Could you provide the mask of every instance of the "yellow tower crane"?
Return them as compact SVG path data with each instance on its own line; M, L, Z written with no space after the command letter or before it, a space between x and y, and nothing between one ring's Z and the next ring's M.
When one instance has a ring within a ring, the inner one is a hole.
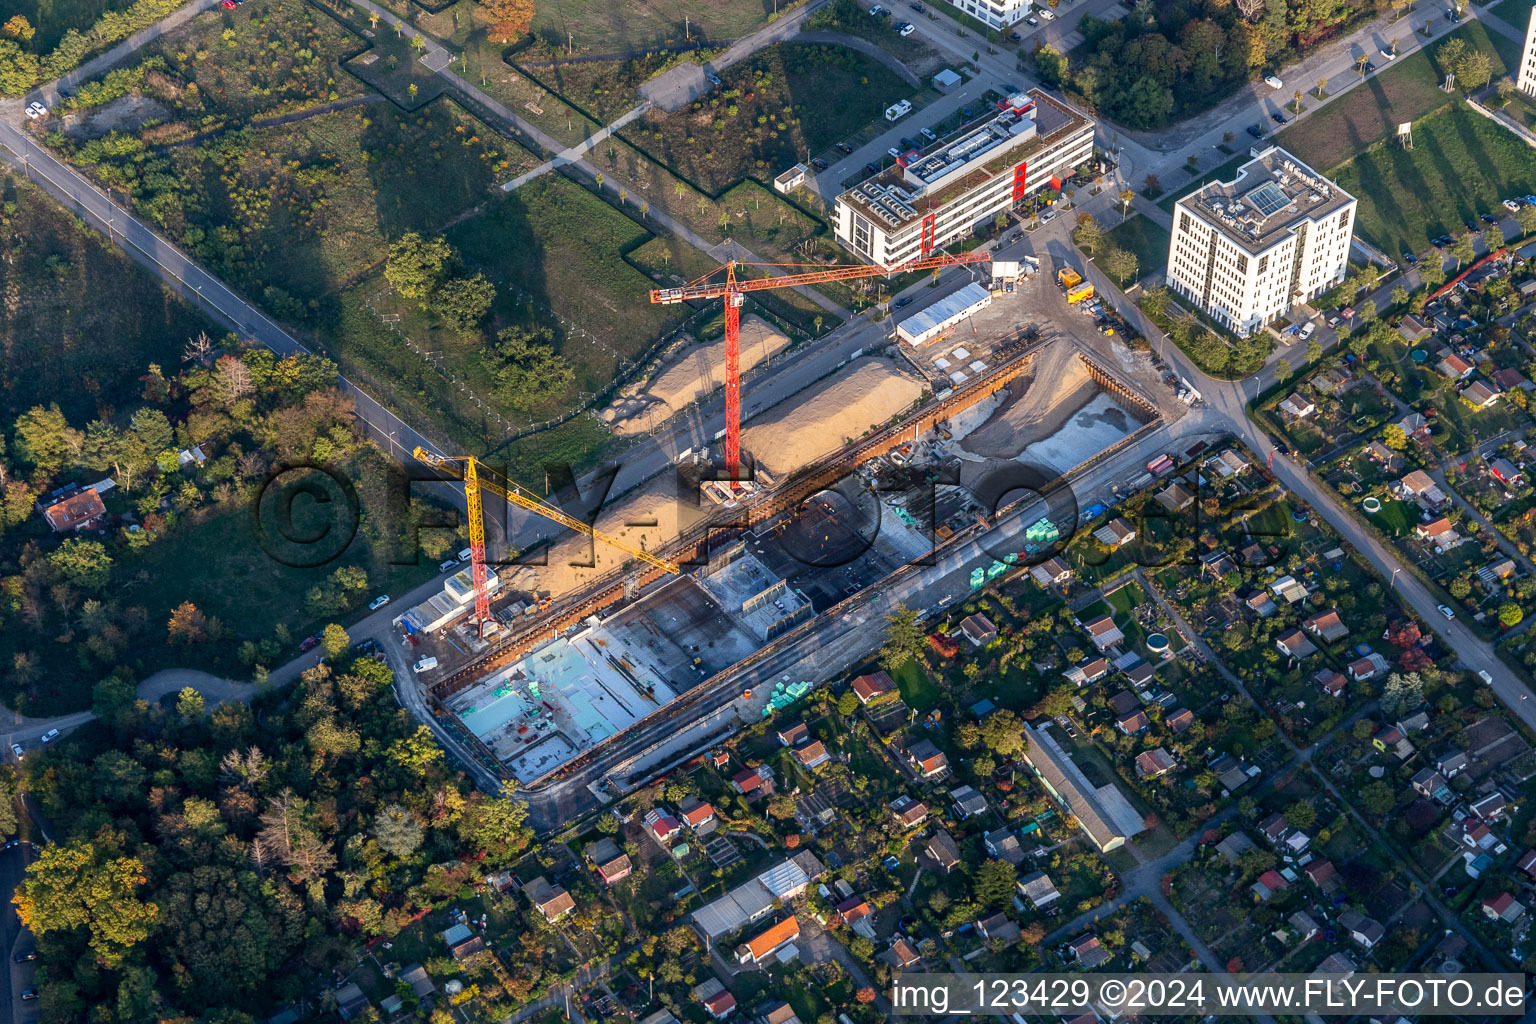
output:
M673 574L682 572L677 565L594 529L536 495L525 494L521 486L495 473L473 456L443 456L432 453L419 446L413 450L413 456L423 463L444 472L452 465L462 466L461 475L467 500L477 627L483 637L490 619L485 560L485 535L480 489L485 489L511 503L620 550L655 567ZM504 486L498 479L506 481Z

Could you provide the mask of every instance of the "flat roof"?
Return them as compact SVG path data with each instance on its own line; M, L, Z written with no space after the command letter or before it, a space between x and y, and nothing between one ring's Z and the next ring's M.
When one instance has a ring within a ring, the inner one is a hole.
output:
M956 133L929 146L923 155L904 168L898 165L845 190L837 199L882 221L889 228L898 228L988 181L1023 158L1056 141L1068 133L1092 122L1074 109L1036 89L1024 95L1030 105L1027 115L1017 105L1022 97L1011 97L1002 111L969 124Z
M1240 166L1232 182L1211 181L1178 202L1178 206L1187 207L1247 251L1255 253L1270 249L1299 222L1323 219L1349 205L1355 199L1287 151L1271 145Z
M992 298L990 291L978 283L972 282L946 297L904 318L898 325L898 330L913 338L925 335L950 323L954 318L962 316L980 306L990 303Z

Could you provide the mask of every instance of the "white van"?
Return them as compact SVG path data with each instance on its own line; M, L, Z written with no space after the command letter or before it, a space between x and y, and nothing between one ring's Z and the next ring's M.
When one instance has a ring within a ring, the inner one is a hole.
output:
M471 561L473 552L472 549L467 547L458 553L458 559L461 563Z
M438 668L438 659L434 656L425 656L418 661L414 667L414 671L418 674Z
M909 113L912 108L911 102L907 100L902 100L887 108L884 113L886 120L894 122Z

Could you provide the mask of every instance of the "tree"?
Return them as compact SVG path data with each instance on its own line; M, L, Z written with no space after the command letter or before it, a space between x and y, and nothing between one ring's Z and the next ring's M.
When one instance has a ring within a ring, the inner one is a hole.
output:
M993 908L1005 906L1012 900L1016 885L1016 875L1015 868L1005 860L989 859L977 870L974 888L974 897L978 905Z
M461 820L461 830L467 839L489 853L496 862L504 863L514 859L531 844L532 832L526 824L527 802L516 796L517 787L514 781L508 780L503 782L498 798L481 797L471 804Z
M1395 798L1392 788L1385 781L1377 780L1367 784L1360 789L1360 806L1368 813L1379 818L1391 810L1395 803Z
M26 43L32 40L35 35L36 30L24 15L16 14L6 21L0 28L0 35L21 43Z
M60 579L72 585L97 590L104 588L110 580L113 561L106 549L100 542L77 537L73 537L66 540L55 550L48 555L49 566Z
M328 623L322 631L321 647L327 660L335 660L347 651L351 643L350 638L345 628L336 623Z
M143 863L136 857L120 855L122 835L105 830L94 839L42 846L39 858L30 865L12 900L23 925L39 937L55 932L84 928L89 934L89 945L103 966L116 969L130 948L148 937L159 913L157 905L139 900L137 891L147 880Z
M1498 616L1501 626L1508 629L1518 625L1523 619L1523 612L1519 605L1513 602L1507 602L1500 605L1498 609Z
M1475 248L1472 234L1468 232L1457 237L1451 249L1452 256L1456 259L1458 272L1465 264L1471 263L1475 258Z
M188 686L181 689L178 693L176 704L177 712L187 722L199 721L205 716L205 699L194 687Z
M1119 197L1122 208L1122 224L1127 219L1130 206L1135 197L1135 191L1128 189L1121 191Z
M982 738L988 749L1001 756L1012 757L1022 752L1025 746L1022 731L1022 724L1012 711L1002 709L993 712L984 719L980 728Z
M1374 300L1368 299L1358 305L1357 313L1357 317L1362 324L1368 325L1377 319L1377 307Z
M513 327L499 331L492 353L500 365L495 371L497 396L509 406L520 411L527 412L565 395L576 379L574 371L563 357L554 352L552 334L547 328L535 330Z
M1405 306L1409 300L1409 294L1406 288L1401 285L1396 285L1391 292L1391 301L1394 306Z
M1469 94L1487 85L1491 79L1493 66L1490 55L1482 51L1472 51L1463 58L1457 71L1457 83Z
M857 712L860 705L859 698L850 690L842 693L838 698L836 706L839 714L845 718L852 718Z
M887 626L886 641L879 654L882 667L888 672L899 669L918 656L926 643L926 638L916 610L908 609L905 605L898 605L894 612L886 617Z
M174 450L175 442L174 430L164 412L156 408L144 407L134 412L131 418L129 430L140 440L146 451L153 456L164 451Z
M1486 249L1491 252L1496 251L1504 246L1505 240L1503 230L1500 224L1496 222L1487 226L1483 232Z
M1536 232L1536 205L1528 204L1522 204L1515 215L1523 236Z
M36 55L24 51L16 41L11 39L0 39L0 95L21 96L33 87L40 79L40 62Z
M391 743L386 753L387 761L417 781L422 780L443 764L445 759L443 751L426 725L418 725L415 731L408 736L397 739Z
M408 809L392 802L384 808L375 820L373 834L381 849L400 860L408 857L419 848L424 838L425 830Z
M1437 253L1419 266L1419 272L1420 280L1427 286L1433 289L1444 283L1446 276L1441 257Z
M1302 799L1291 804L1284 810L1284 815L1289 825L1301 829L1310 828L1316 821L1316 810L1309 801Z
M1323 349L1321 343L1315 337L1309 340L1306 350L1306 361L1309 363L1315 363L1323 357Z
M442 283L456 257L450 245L440 238L425 238L414 231L405 235L391 247L386 259L385 278L403 297L424 302Z
M495 286L482 275L477 273L473 277L451 279L442 284L432 296L431 303L433 310L441 316L451 329L462 335L469 335L475 332L493 304L496 294Z
M84 438L70 426L55 402L48 407L36 406L21 414L15 424L15 455L20 459L48 473L57 471L73 451L77 450Z
M1390 674L1384 683L1380 700L1383 713L1391 718L1405 714L1420 706L1424 701L1422 680L1418 673L1410 671L1407 675L1394 672Z
M482 0L482 9L491 24L489 36L492 42L501 43L510 43L519 36L528 33L535 11L534 0Z
M1103 238L1102 230L1090 214L1084 213L1080 217L1073 235L1078 246L1091 255L1095 253Z
M207 618L191 601L185 601L176 607L171 614L167 625L168 639L172 642L179 642L190 644L203 640L208 622Z
M1114 277L1119 284L1123 286L1136 275L1138 268L1138 261L1136 256L1128 250L1113 245L1106 252L1102 258L1102 263L1107 273Z
M1390 424L1382 430L1382 441L1388 447L1397 451L1405 450L1408 442L1406 432L1402 427L1396 424Z

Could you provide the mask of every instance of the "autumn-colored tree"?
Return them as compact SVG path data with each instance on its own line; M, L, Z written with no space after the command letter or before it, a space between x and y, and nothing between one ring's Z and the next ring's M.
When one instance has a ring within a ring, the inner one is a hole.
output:
M189 644L201 641L204 637L208 618L192 603L187 600L174 609L168 622L168 637L173 642L180 642Z
M89 945L104 966L115 969L130 948L147 937L158 914L156 905L138 900L136 891L146 880L144 865L138 858L120 855L122 837L106 829L95 839L43 847L39 859L28 867L26 875L13 898L21 923L39 937L53 931L70 931L83 927L89 932Z
M481 7L491 22L489 37L492 42L507 43L528 32L535 12L533 0L484 0Z
M866 986L858 989L855 994L855 997L858 1002L866 1005L872 1003L876 997L876 991L871 987Z

